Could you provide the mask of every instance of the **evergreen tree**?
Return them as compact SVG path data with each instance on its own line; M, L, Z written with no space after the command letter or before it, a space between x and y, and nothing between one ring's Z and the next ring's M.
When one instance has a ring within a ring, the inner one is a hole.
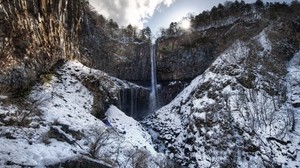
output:
M223 10L224 9L224 5L221 3L218 4L218 9Z
M300 5L300 2L297 0L293 0L291 3L291 7L295 7Z
M112 20L114 19L110 19L108 23L107 22L107 27L110 29L115 30L113 29L118 29L119 28L118 24L114 21Z
M119 28L118 24L114 21L112 20L114 19L110 19L106 25L106 29L107 29L110 35L114 36L116 33L116 32Z
M134 32L133 27L131 24L129 24L126 29L125 32L127 37L132 37L133 35L133 30Z
M264 6L264 4L262 0L256 0L255 5L257 8L263 8Z
M141 39L146 40L151 40L151 30L147 25L147 27L141 30Z
M168 30L168 35L176 35L177 34L179 29L178 28L178 23L176 22L171 22L171 23Z

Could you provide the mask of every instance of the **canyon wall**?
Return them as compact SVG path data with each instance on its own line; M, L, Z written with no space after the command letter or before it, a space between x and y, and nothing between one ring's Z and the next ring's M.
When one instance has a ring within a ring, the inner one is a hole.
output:
M5 0L0 3L0 42L1 46L0 51L0 64L1 68L0 77L0 84L3 86L11 86L14 88L24 88L29 87L41 74L51 72L51 67L59 60L65 60L76 59L85 64L104 71L112 75L125 80L138 81L150 80L150 62L150 51L149 42L132 40L129 42L123 42L116 38L112 38L107 31L102 27L97 26L97 20L92 17L93 13L89 6L88 2L82 0L78 1L62 0L15 0L11 1Z

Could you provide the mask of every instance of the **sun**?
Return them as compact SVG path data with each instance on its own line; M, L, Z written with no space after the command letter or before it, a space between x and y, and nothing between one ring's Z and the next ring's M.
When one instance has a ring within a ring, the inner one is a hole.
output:
M186 30L190 28L191 24L189 20L182 20L181 25L182 28Z

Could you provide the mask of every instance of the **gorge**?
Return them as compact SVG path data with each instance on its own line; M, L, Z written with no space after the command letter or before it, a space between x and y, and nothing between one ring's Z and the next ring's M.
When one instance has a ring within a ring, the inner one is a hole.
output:
M289 4L283 3L265 3L261 1L251 4L240 1L221 4L189 18L191 23L188 31L175 22L170 23L170 27L161 29L160 35L152 45L151 38L151 29L136 30L132 25L121 27L112 19L108 20L93 10L88 1L52 0L2 0L0 6L0 167L166 167L282 167L286 168L299 167L300 163L300 73L300 4L297 0Z

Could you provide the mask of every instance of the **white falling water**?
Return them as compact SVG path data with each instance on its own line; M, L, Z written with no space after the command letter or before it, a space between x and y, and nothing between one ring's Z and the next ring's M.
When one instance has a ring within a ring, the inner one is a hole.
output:
M156 111L157 105L156 107L157 97L157 86L156 69L156 61L155 56L156 58L156 54L155 49L156 51L155 45L152 45L151 48L151 53L150 51L151 55L151 85L150 102L150 111L151 113L155 111Z

